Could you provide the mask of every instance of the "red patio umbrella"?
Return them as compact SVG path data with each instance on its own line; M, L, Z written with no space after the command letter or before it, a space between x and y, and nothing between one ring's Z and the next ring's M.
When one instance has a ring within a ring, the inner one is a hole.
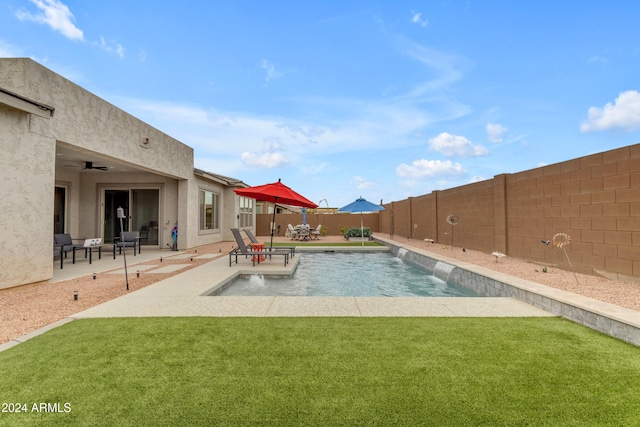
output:
M237 195L252 198L258 201L274 202L273 223L275 223L276 203L279 203L287 205L311 208L316 208L318 205L299 194L287 186L281 183L280 178L278 182L266 184L258 186L239 189L234 190ZM270 247L272 247L274 230L271 227L271 238Z

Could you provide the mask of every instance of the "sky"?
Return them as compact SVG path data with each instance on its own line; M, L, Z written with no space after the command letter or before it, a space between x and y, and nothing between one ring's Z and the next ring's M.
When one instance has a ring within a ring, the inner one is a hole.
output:
M574 1L443 0L439 1L247 1L137 1L0 0L0 57L28 57L194 149L195 168L236 178L252 186L280 180L320 206L341 207L360 197L386 203L560 162L640 142L640 34L637 30L640 2L634 0Z

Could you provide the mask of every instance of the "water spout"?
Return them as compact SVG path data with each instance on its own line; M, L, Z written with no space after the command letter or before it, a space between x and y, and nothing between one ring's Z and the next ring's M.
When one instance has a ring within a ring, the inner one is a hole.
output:
M447 282L450 274L456 266L451 265L441 261L438 261L435 266L433 273L433 276L438 278L446 282Z
M249 286L252 288L264 288L266 287L265 280L263 275L251 275L250 279L249 280Z

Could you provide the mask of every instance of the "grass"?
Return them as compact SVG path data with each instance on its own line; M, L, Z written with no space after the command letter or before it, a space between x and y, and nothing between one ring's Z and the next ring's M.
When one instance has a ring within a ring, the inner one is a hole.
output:
M409 425L443 426L560 425L565 426L640 425L640 349L560 318L475 319L459 318L137 318L77 320L0 353L0 394L2 402L25 402L30 410L35 402L70 404L70 413L0 413L0 425L116 425L120 426L227 425Z

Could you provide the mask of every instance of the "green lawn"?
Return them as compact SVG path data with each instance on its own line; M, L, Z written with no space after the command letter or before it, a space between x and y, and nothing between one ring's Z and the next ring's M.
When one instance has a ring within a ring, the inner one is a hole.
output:
M372 425L493 426L510 425L555 426L640 425L640 352L638 348L560 318L477 319L465 318L139 318L77 320L0 353L0 396L3 403L26 403L28 413L0 413L0 425L103 425L107 426L250 425L297 426ZM59 404L61 413L31 412L34 403Z

